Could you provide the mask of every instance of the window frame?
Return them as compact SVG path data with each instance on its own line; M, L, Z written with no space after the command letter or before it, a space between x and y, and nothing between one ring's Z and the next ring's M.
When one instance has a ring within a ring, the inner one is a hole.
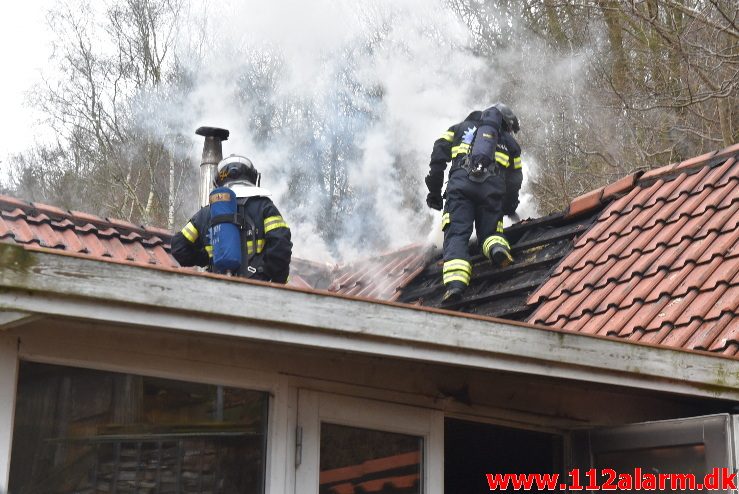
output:
M281 494L285 492L286 484L283 466L287 459L288 415L288 378L275 372L233 366L162 355L155 352L145 354L138 352L114 349L106 345L96 346L94 354L74 345L60 345L33 338L24 340L18 347L18 361L57 365L167 379L265 392L269 395L267 422L267 445L265 471L265 494ZM11 451L8 453L7 466L9 476ZM15 391L13 397L12 414L15 414ZM0 481L0 494L5 487ZM12 445L12 432L10 440Z
M706 467L709 473L713 467L728 468L735 471L739 458L737 450L737 433L738 417L727 414L712 415L630 424L619 426L578 431L573 434L572 450L574 461L572 468L593 468L595 456L601 453L611 453L641 449L657 449L667 447L698 445L704 445Z
M423 438L422 463L422 494L443 494L443 412L371 399L359 398L300 389L295 394L297 408L296 431L298 445L295 452L294 485L290 492L297 494L318 494L319 482L320 428L322 422L381 431L417 436Z

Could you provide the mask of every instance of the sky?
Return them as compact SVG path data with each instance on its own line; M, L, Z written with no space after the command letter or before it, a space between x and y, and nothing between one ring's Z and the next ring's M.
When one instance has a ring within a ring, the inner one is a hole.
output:
M50 31L46 25L45 14L49 7L54 4L54 0L28 0L20 1L4 2L0 19L0 64L4 69L4 77L0 78L0 107L3 117L0 121L0 166L4 168L8 154L20 152L33 143L34 136L41 130L35 125L41 115L25 105L25 94L37 83L41 81L41 69L46 65L51 54L51 42Z

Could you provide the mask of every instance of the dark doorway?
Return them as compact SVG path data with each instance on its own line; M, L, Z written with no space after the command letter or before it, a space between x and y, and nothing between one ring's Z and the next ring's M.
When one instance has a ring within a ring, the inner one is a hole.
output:
M479 494L491 492L485 474L524 473L561 473L562 439L557 435L497 426L482 423L453 419L445 419L445 494ZM515 492L510 485L507 491Z

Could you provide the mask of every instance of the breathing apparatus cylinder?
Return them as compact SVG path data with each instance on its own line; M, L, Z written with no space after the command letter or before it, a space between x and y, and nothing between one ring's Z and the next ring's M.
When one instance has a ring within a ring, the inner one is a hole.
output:
M224 187L220 187L213 190L209 195L210 211L210 217L209 236L213 251L212 265L215 273L234 273L238 271L242 263L241 231L237 222L237 215L238 207L236 194L231 189Z
M482 164L485 168L491 164L495 158L495 153L502 121L502 116L497 108L492 107L482 112L481 120L481 124L477 130L473 146L469 154L470 158L475 166Z

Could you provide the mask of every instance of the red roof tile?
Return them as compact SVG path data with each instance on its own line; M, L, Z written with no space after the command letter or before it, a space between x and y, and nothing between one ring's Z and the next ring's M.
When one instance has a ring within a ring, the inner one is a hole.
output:
M739 343L739 166L737 145L719 152L708 154L646 173L637 179L630 177L606 187L602 200L617 197L603 211L594 224L575 244L574 249L557 267L548 281L529 297L529 304L540 304L527 321L575 331L696 350L707 350L735 356ZM601 193L600 189L586 196L589 203Z
M332 292L361 297L394 301L399 297L401 289L407 285L417 274L425 268L431 247L423 244L415 244L398 250L375 257L354 262L336 268L333 282L329 285L328 290Z
M27 203L8 196L0 196L0 239L5 242L11 242L23 245L33 245L80 254L92 257L159 265L167 267L179 266L170 256L168 243L171 235L166 236L166 242L155 234L161 234L162 230L145 229L128 222L106 220L94 215L72 211L66 211L56 207L37 203Z
M587 212L601 205L601 200L603 197L604 189L600 188L582 195L574 199L571 203L566 217L576 216Z
M602 200L608 200L620 195L630 192L639 177L642 173L635 173L625 177L610 185L606 186L603 190Z

